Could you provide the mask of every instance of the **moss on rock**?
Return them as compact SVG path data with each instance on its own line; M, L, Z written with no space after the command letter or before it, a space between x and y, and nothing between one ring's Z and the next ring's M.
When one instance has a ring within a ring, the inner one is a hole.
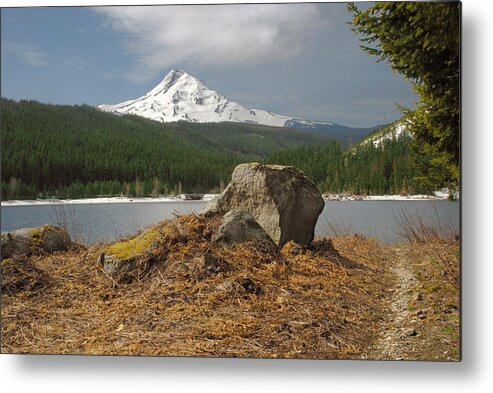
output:
M173 229L167 221L158 225L147 228L143 232L132 238L114 243L106 247L99 257L99 262L106 273L115 279L120 282L130 282L146 273L155 261L162 258L166 254L165 247L166 240L172 235Z
M108 246L105 250L106 253L118 259L123 260L133 259L143 254L148 252L159 243L159 238L164 234L170 232L169 228L157 226L154 226L147 229L137 236L129 240L117 242Z
M68 233L62 228L49 224L33 228L25 228L3 233L1 237L2 258L9 258L15 255L21 254L30 255L46 252L50 253L56 251L67 250L71 243Z

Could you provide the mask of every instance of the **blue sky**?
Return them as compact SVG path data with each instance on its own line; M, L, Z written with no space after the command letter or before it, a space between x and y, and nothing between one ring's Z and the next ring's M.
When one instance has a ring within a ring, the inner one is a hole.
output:
M171 68L183 69L202 80L210 88L249 107L269 110L282 114L314 120L325 120L353 126L370 126L400 118L394 103L413 107L415 98L406 82L383 63L378 63L359 48L358 38L346 24L351 18L344 4L329 3L325 4L305 4L197 6L4 8L1 15L1 96L19 99L30 98L49 103L66 104L86 103L91 105L116 103L143 95L159 82Z

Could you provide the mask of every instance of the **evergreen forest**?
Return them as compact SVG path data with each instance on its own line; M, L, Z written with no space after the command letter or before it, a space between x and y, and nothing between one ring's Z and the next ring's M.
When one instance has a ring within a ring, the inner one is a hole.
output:
M166 195L185 193L215 193L221 191L229 180L232 171L238 163L256 161L297 166L318 185L319 191L331 193L375 194L427 192L431 187L420 184L417 169L423 162L413 147L414 141L409 137L387 140L377 147L365 141L347 149L347 141L336 140L319 134L292 129L237 123L215 123L205 124L182 122L164 124L136 116L119 116L103 112L88 105L73 106L44 104L34 101L1 99L1 200L48 198L75 198L109 196L125 196L136 197Z

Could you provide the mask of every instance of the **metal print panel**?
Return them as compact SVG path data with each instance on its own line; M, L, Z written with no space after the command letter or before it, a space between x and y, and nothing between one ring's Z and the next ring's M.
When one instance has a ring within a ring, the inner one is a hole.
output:
M460 361L460 2L311 3L22 8L1 8L1 258L1 346L2 353L451 361Z

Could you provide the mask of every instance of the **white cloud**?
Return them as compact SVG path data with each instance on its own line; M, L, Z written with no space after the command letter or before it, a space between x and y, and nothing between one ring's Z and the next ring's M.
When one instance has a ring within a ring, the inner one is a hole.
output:
M46 54L36 49L29 45L18 43L7 43L7 49L22 62L29 65L34 66L45 66L49 65Z
M137 66L126 77L132 80L146 80L166 71L170 66L179 66L185 63L201 67L214 66L245 65L272 60L285 59L301 54L306 47L308 37L316 31L318 26L323 24L316 5L312 4L259 4L255 5L161 6L119 7L99 7L95 10L102 16L105 24L115 31L122 33L124 50L137 57Z
M62 63L62 65L67 67L74 68L80 70L84 69L85 65L85 63L80 57L76 56L72 57L65 57Z
M80 70L84 68L84 62L79 56L52 56L28 44L16 42L7 42L6 47L9 53L17 58L21 62L28 65L36 67L50 67L73 68Z

